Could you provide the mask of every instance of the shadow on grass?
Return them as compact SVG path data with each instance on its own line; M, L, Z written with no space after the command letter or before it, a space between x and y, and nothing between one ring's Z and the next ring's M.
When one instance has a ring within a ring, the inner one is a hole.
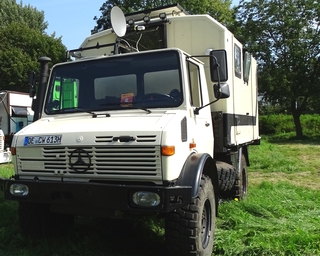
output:
M282 138L278 138L273 136L269 136L261 135L262 138L270 142L270 143L279 144L292 144L311 145L320 145L320 137L311 137L305 136L301 139L297 139L297 137Z
M86 238L87 246L86 246L91 252L96 251L95 255L100 255L99 253L106 252L102 255L135 256L150 256L148 255L161 256L166 255L165 251L164 236L162 233L161 228L163 225L162 220L153 218L143 218L136 220L114 220L99 218L78 217L75 227L76 236L81 236Z
M165 250L162 220L154 218L142 218L135 220L111 220L100 218L82 217L77 217L73 230L69 233L57 236L47 236L40 238L35 238L23 236L19 227L17 212L17 203L5 201L0 197L0 256L7 256L21 255L28 256L41 256L45 255L52 256L80 255L87 256L161 256L166 255Z

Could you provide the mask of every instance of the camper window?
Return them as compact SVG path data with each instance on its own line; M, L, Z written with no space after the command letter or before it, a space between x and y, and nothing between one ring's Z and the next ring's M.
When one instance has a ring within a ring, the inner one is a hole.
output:
M234 62L235 76L241 79L241 64L242 60L241 55L241 50L239 46L235 44L234 47Z
M12 117L27 117L28 113L28 111L26 107L12 107L14 106L11 107L12 111Z

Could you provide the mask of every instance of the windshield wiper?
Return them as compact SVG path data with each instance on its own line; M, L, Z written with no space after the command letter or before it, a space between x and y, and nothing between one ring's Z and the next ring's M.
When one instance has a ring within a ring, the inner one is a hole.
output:
M91 114L93 118L96 118L98 116L103 115L107 117L110 117L110 114L108 113L97 113L92 111L94 110L89 110L81 108L74 107L76 108L72 108L62 109L59 111L64 112L85 112Z
M151 109L150 111L149 109L137 106L131 106L133 105L129 106L131 105L127 106L121 106L122 108L127 109L140 109L148 113L149 115L151 113Z
M148 113L149 115L151 112L151 110L139 106L129 105L125 103L119 104L118 102L117 104L113 103L107 103L103 104L100 104L100 106L110 106L108 107L113 106L119 107L119 106L122 108L114 108L113 110L130 109L140 109Z

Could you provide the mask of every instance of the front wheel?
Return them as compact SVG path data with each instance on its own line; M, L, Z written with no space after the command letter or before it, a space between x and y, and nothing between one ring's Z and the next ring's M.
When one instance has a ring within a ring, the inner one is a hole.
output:
M210 256L212 252L214 238L216 211L214 190L210 178L206 176L202 176L201 182L198 194L192 201L191 203L178 209L172 213L168 213L166 217L165 229L166 239L166 243L169 255L193 255Z

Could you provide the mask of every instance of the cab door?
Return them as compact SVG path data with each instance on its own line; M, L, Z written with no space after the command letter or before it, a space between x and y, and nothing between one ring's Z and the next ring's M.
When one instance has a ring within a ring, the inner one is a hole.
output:
M202 108L197 114L195 112L191 113L194 130L193 129L192 137L193 141L196 145L196 150L200 153L209 153L212 157L213 153L213 130L212 123L210 106ZM209 100L207 87L204 70L203 69L202 64L192 59L188 59L187 64L188 71L189 89L190 95L189 99L192 109L194 110L199 107L203 106L209 103Z

